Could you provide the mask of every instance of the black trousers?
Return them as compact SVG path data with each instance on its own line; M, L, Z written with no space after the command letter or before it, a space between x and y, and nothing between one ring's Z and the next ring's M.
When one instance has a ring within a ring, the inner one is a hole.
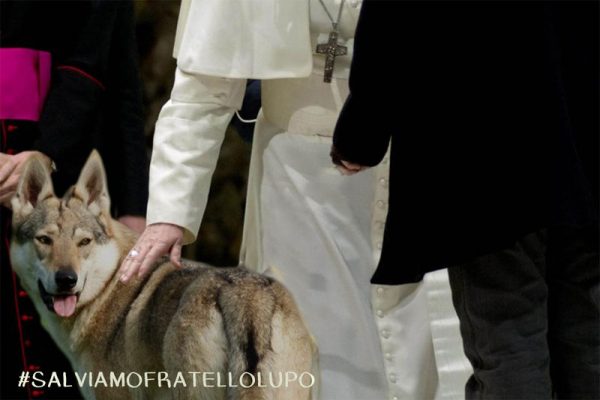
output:
M600 332L599 291L598 228L594 226L583 228L552 228L528 235L520 240L512 247L481 257L467 264L449 268L449 274L454 304L459 317L465 352L474 368L474 373L466 384L466 398L471 399L600 399Z

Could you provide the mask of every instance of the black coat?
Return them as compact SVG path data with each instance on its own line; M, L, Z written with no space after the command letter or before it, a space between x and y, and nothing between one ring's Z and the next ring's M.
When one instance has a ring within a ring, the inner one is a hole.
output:
M14 153L26 150L36 149L50 156L56 164L57 170L53 177L57 194L74 183L92 148L98 148L105 163L113 206L119 215L144 215L147 201L148 180L141 97L141 86L138 76L133 29L133 4L129 1L11 1L1 0L0 5L0 46L49 51L52 56L52 81L39 122L16 120L1 120L0 151ZM0 243L1 325L0 357L1 361L0 398L37 398L56 399L81 398L76 387L60 388L55 385L51 388L17 387L18 375L24 370L34 371L40 369L48 376L53 370L61 376L70 369L67 361L42 328L27 294L18 286L16 277L10 268L8 244L10 222L8 210L1 208L0 213ZM73 384L73 375L69 373L67 379Z
M1 32L0 46L27 48L51 52L53 63L51 85L39 123L20 121L8 121L15 128L9 138L8 147L16 151L35 149L47 154L55 162L57 169L54 179L56 190L60 193L75 182L81 168L93 148L98 148L106 166L110 193L117 215L145 215L148 186L147 157L145 147L141 84L138 71L133 18L133 3L129 1L4 1L0 3Z
M419 281L426 272L460 263L510 244L526 233L553 225L584 225L598 220L598 2L416 1L387 1L365 0L357 28L350 80L350 95L339 118L334 137L334 146L344 159L365 165L380 163L391 139L390 203L380 263L372 282L394 284Z

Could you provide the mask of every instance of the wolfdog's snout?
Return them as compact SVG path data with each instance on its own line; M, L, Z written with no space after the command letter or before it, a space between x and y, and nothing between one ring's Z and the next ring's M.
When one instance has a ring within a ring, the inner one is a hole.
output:
M55 282L59 291L64 291L71 290L77 283L78 276L74 270L70 268L59 269L55 274Z

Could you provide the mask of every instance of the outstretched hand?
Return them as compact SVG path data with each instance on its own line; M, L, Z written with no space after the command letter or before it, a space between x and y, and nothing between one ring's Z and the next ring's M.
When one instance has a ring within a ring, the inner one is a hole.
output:
M148 225L121 265L120 272L121 276L120 278L121 282L126 283L129 279L135 275L139 278L144 276L150 269L153 264L163 255L169 254L171 262L177 267L181 267L181 252L183 237L183 228L176 225L165 223L157 223Z

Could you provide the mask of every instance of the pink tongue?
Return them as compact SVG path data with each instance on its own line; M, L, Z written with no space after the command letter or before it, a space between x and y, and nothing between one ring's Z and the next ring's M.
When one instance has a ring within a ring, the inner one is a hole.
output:
M77 295L70 295L68 296L55 296L53 304L54 304L54 309L56 313L60 316L65 317L69 317L74 313L77 301Z

